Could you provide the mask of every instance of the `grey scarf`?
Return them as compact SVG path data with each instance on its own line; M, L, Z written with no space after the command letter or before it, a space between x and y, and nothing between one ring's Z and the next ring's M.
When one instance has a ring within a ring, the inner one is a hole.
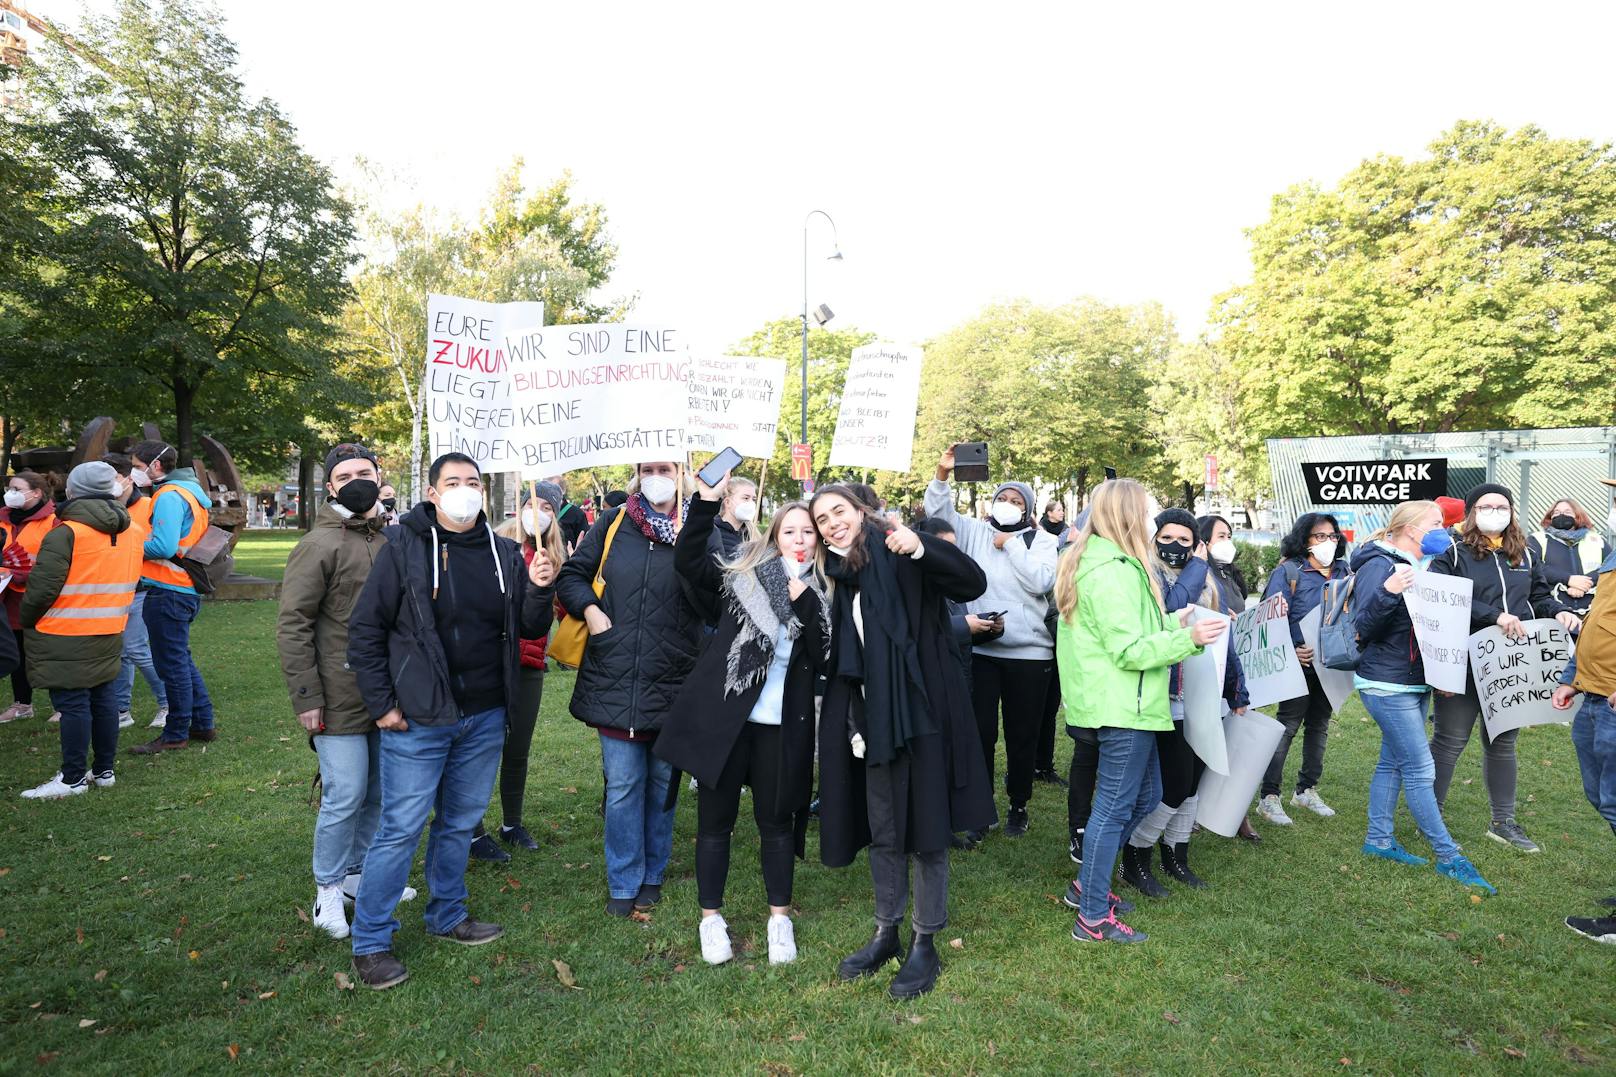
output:
M791 606L788 576L778 558L771 558L749 573L726 572L723 584L723 596L738 623L738 630L727 654L724 696L738 695L753 685L763 681L774 658L775 641L781 627L786 626L788 638L794 641L799 638L803 627ZM827 658L830 636L829 603L817 580L810 572L801 581L818 596L821 643Z

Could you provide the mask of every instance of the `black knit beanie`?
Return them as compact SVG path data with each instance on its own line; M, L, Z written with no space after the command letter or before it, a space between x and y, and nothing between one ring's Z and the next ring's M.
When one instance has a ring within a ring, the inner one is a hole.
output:
M1513 493L1507 488L1497 483L1483 483L1472 488L1465 496L1464 501L1465 509L1467 516L1471 513L1477 501L1483 496L1491 494L1499 494L1504 496L1510 505L1514 506Z
M1189 530L1192 535L1199 535L1196 518L1184 508L1166 508L1155 517L1155 532L1159 534L1164 527L1171 524L1181 525Z

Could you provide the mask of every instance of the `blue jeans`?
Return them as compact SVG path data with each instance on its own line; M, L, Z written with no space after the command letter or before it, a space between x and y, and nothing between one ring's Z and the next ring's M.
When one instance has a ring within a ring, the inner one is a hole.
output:
M322 786L321 801L314 834L312 868L318 886L340 885L347 875L359 873L377 827L381 807L382 787L379 772L379 731L373 729L366 734L318 735L312 739L318 755Z
M643 885L661 885L671 852L674 812L663 808L672 775L672 765L654 756L649 743L628 741L600 735L606 789L604 852L610 897L621 899L636 897Z
M206 686L192 656L190 646L190 627L200 611L201 600L197 595L154 586L146 591L143 614L149 637L153 660L166 689L170 709L163 735L165 741L175 742L188 740L192 730L207 731L214 727L214 712Z
M93 742L95 774L107 774L113 771L118 738L118 711L115 704L115 682L110 681L92 688L50 689L52 706L61 713L59 731L62 753L62 780L70 785L82 779L87 771L87 753Z
M1367 844L1385 848L1395 843L1394 816L1400 790L1411 814L1439 861L1446 862L1462 852L1447 830L1434 791L1435 767L1426 736L1425 715L1430 693L1383 693L1365 689L1359 693L1364 706L1382 732L1382 749L1369 786Z
M381 731L379 752L381 797L380 822L365 858L351 926L354 956L389 951L399 924L392 914L403 891L422 829L432 815L423 873L430 893L424 916L429 933L445 934L468 917L465 877L473 831L488 809L504 739L504 707L463 716L456 724L444 726L413 725L406 731Z
M1577 754L1585 795L1606 822L1616 829L1616 711L1609 699L1590 695L1585 698L1572 724L1572 739Z
M1108 894L1119 850L1137 825L1161 802L1162 786L1156 759L1156 734L1150 731L1103 726L1097 730L1099 749L1093 804L1085 831L1083 861L1078 878L1082 889L1080 913L1091 924L1109 916Z
M167 707L167 691L153 661L148 629L145 623L143 610L147 592L137 592L134 597L123 637L122 669L116 681L118 710L122 713L130 710L135 676L137 668L147 683L160 710Z

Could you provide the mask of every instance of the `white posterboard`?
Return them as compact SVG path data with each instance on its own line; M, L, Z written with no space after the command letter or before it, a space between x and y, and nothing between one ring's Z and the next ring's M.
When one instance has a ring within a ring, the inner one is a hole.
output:
M429 293L427 311L427 350L421 387L428 419L428 457L433 459L453 450L472 457L484 471L506 471L518 469L524 439L523 422L512 396L510 373L513 365L533 358L531 335L543 329L543 304L539 302L494 303Z
M1233 627L1235 652L1242 664L1251 708L1266 706L1308 694L1306 681L1290 635L1286 601L1282 595L1277 594L1249 607L1235 618Z
M1524 620L1525 638L1511 639L1498 627L1490 626L1469 636L1469 659L1489 738L1496 738L1499 734L1528 726L1568 722L1575 712L1576 702L1567 710L1554 710L1550 700L1575 645L1570 632L1553 619Z
M1314 656L1311 667L1330 703L1332 712L1337 712L1354 690L1354 675L1352 671L1333 669L1325 666L1320 659L1319 638L1322 625L1323 605L1316 607L1305 616L1298 626L1303 636L1304 644L1312 650Z
M1196 821L1203 827L1225 837L1235 836L1250 807L1283 733L1284 726L1270 716L1254 710L1249 710L1243 715L1230 714L1223 722L1230 768L1227 775L1208 769L1198 784Z
M846 466L905 472L910 469L923 354L919 347L876 343L853 350L843 391L829 462L831 467Z
M1223 694L1229 645L1227 636L1221 636L1199 653L1184 660L1182 665L1185 718L1184 733L1190 746L1211 771L1227 775L1228 764L1223 725ZM1190 625L1206 621L1230 622L1229 616L1201 606L1191 606Z
M1402 593L1423 659L1426 683L1440 690L1457 693L1465 691L1469 660L1470 612L1473 583L1468 578L1415 570L1413 584Z
M768 459L774 452L785 373L785 360L751 357L721 357L697 356L692 359L687 390L688 414L685 430L688 450L715 453L728 445L745 457Z

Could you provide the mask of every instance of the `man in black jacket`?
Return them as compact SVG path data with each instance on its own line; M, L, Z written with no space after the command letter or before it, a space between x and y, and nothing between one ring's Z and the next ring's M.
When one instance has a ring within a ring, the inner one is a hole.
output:
M381 990L405 981L408 974L391 952L391 939L399 924L392 916L428 815L433 814L424 869L431 897L424 912L428 932L468 946L498 939L503 928L469 918L464 877L474 828L486 812L503 745L505 709L516 695L519 639L545 636L551 621L554 566L541 550L527 567L517 544L495 535L484 517L482 479L474 460L451 452L431 464L427 501L417 505L386 537L350 621L348 658L367 709L381 731L382 816L367 855L356 902L352 934L355 972L368 986Z

